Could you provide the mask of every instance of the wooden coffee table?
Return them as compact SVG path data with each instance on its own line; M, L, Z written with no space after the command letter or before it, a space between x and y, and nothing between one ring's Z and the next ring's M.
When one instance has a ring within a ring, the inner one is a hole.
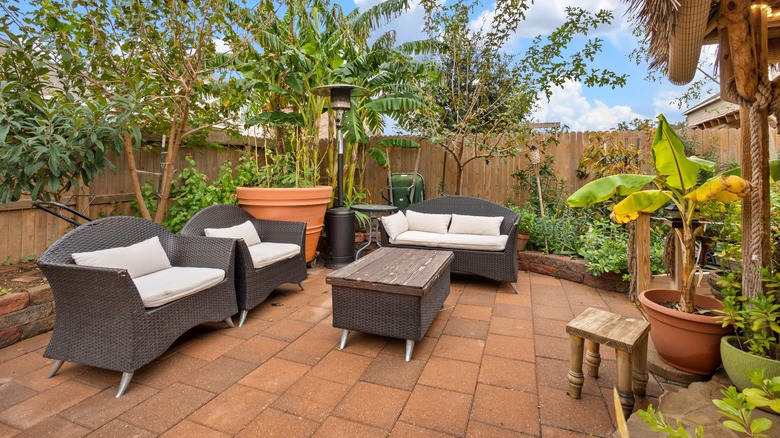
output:
M450 292L450 265L454 255L449 251L383 247L341 269L333 272L326 277L326 282L332 285L333 307L333 326L343 329L340 348L344 349L350 329L377 335L406 339L406 361L410 362L415 342L421 340Z

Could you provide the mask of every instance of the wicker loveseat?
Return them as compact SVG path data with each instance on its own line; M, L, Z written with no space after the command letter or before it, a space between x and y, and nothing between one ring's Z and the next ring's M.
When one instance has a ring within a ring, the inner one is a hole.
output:
M234 267L235 242L230 240L176 235L150 221L135 217L118 216L99 219L75 228L52 245L39 259L38 265L50 283L56 306L55 328L43 356L56 360L48 376L54 376L65 360L124 373L116 395L121 396L129 384L134 372L164 353L177 338L192 327L208 321L226 321L232 327L231 315L237 312L233 275ZM162 257L168 267L139 274L137 265L126 267L130 258L145 264L157 256ZM194 281L201 281L196 287L186 290L176 290ZM197 280L205 275L209 277L206 281ZM156 247L150 252L149 242ZM149 287L150 277L154 287Z
M206 229L225 228L237 226L248 221L252 223L261 243L251 251L258 250L269 257L264 263L270 263L256 268L250 249L243 240L237 240L236 271L235 276L238 307L241 312L239 319L239 327L243 325L249 311L264 301L277 286L286 283L296 283L303 290L302 283L308 276L305 258L305 232L306 224L302 222L290 222L256 219L240 207L231 205L213 205L202 210L194 215L181 230L182 235L204 236ZM284 255L284 248L280 256L272 255L282 246L289 248L292 244L299 246L297 254L291 257Z
M438 233L418 234L416 244L400 238L396 240L390 238L384 223L380 220L380 229L382 245L424 249L446 249L454 252L451 271L476 275L502 282L509 282L515 292L519 293L516 283L518 278L517 245L516 235L519 215L506 207L483 199L465 196L446 196L427 200L410 205L402 212L408 216L409 211L426 214L443 215L460 215L460 224L467 223L461 220L465 217L480 216L479 225L493 218L499 236L472 234L467 230L462 229L454 233L452 225L447 231L447 225ZM480 246L484 242L488 242L484 249L473 249ZM451 247L447 242L453 242Z

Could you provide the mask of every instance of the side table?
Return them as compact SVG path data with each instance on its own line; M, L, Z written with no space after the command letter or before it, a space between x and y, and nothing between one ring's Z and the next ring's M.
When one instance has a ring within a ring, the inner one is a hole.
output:
M367 204L356 204L349 207L352 209L367 214L369 217L369 236L368 240L360 246L355 254L355 261L359 258L360 253L374 242L378 247L382 247L379 236L379 220L383 214L388 214L397 212L399 208L393 205Z

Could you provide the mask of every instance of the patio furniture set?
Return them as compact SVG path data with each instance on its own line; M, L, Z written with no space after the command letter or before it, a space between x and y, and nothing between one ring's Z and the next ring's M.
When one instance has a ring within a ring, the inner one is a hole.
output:
M51 286L57 308L55 327L44 356L55 360L48 377L54 376L65 361L123 372L116 398L126 391L135 371L163 354L180 335L195 326L208 321L224 321L232 328L232 315L240 312L239 327L243 324L249 311L264 301L275 288L284 283L296 283L303 289L301 282L307 278L305 256L305 224L254 219L238 206L218 205L204 209L193 217L177 235L150 221L134 217L107 217L79 226L54 243L38 261ZM383 247L328 275L326 281L332 285L333 327L343 329L340 346L343 350L351 330L406 340L406 362L411 360L414 344L422 339L450 292L450 271L464 272L511 283L516 290L517 270L513 237L517 224L517 214L502 206L476 198L454 196L424 201L378 221ZM577 373L575 358L582 360L582 338L613 346L631 355L631 348L620 348L610 336L593 338L581 329L579 353L572 351L572 373ZM589 357L598 357L598 344L589 343ZM504 239L505 248L494 247L497 239ZM572 381L572 396L576 395L576 381ZM628 394L621 385L621 396Z

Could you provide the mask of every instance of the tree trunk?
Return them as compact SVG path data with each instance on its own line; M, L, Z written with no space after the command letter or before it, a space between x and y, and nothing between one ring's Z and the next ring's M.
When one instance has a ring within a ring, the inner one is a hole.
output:
M682 272L679 272L678 275L682 276L682 290L680 302L680 306L681 310L691 314L694 310L694 303L695 289L694 278L695 274L694 263L695 247L694 234L690 226L684 226L682 230L674 229L681 244L680 249L683 262Z
M132 146L132 139L130 135L123 135L124 145L124 150L128 163L134 195L136 201L141 215L144 219L151 220L151 216L144 200L138 176L136 164L134 156L134 150Z

